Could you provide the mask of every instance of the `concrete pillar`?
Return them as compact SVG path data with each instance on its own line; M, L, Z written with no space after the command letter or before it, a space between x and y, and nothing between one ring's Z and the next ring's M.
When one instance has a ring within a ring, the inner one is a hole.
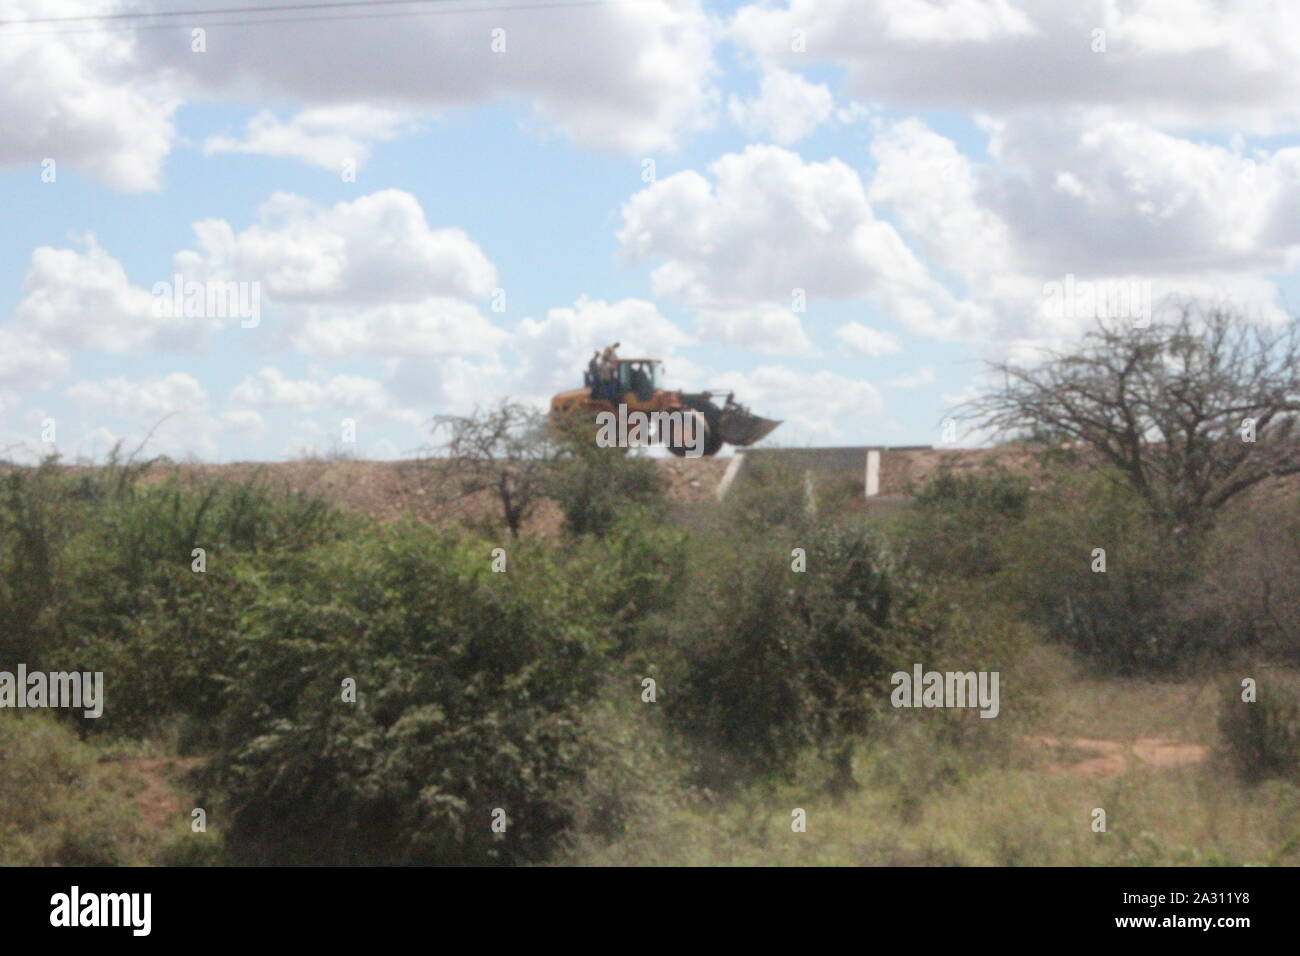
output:
M865 485L865 496L870 497L877 496L879 492L879 475L881 454L879 450L873 449L867 451L866 462Z
M720 501L724 499L742 466L745 456L741 454L734 454L724 473L724 474L715 491L716 498Z

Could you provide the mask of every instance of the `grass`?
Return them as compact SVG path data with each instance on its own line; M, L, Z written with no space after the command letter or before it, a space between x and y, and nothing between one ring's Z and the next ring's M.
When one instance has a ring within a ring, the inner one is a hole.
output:
M1131 740L1142 738L1165 738L1209 746L1217 743L1217 718L1222 699L1222 680L1215 675L1179 680L1158 681L1129 678L1095 676L1057 648L1035 647L1028 666L1035 671L1036 686L1040 687L1042 719L1037 732L1054 736Z
M7 712L0 716L0 866L60 865L140 865L163 862L174 845L189 837L188 816L180 811L180 780L153 772L143 773L140 761L117 757L107 750L81 741L67 725L47 714ZM178 812L167 815L159 813L174 801Z
M835 805L788 787L761 801L739 801L727 807L699 807L660 818L619 843L579 854L569 862L605 865L978 865L1223 865L1297 862L1294 850L1287 859L1273 859L1292 832L1300 800L1295 788L1277 784L1246 793L1220 787L1213 775L1191 774L1097 781L1061 776L1047 778L1032 771L992 771L975 775L929 800L917 820L902 818L890 790L870 786L845 803ZM1092 808L1107 808L1108 833L1091 832ZM791 832L791 811L798 806L807 812L807 833Z
M1026 678L1051 686L1040 706L1018 718L1012 710L978 730L985 739L946 740L935 721L912 720L918 712L900 711L883 739L861 748L856 762L860 789L837 804L816 788L797 785L750 789L726 800L702 799L642 818L621 838L608 844L579 843L566 862L601 865L1124 865L1294 865L1300 862L1300 787L1276 779L1252 788L1228 773L1214 756L1192 767L1153 768L1131 759L1125 773L1105 777L1051 769L1053 760L1029 738L1050 734L1127 742L1158 737L1212 746L1216 741L1216 678L1164 683L1091 679L1056 651L1039 647L1029 657ZM806 811L807 832L791 832L791 813L797 807ZM1106 833L1092 831L1093 808L1106 810Z

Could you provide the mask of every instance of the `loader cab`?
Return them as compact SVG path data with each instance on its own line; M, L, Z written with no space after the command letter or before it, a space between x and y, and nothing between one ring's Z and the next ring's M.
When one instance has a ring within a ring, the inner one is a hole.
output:
M661 364L658 360L648 359L619 359L617 369L617 378L619 394L624 395L629 392L634 393L639 401L647 402L652 399L658 387L658 368Z

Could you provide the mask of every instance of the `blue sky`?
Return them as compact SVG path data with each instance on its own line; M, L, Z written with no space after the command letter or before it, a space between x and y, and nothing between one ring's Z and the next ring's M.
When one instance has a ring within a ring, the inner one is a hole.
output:
M578 383L587 354L614 339L665 360L673 385L731 388L758 413L787 420L770 441L788 444L937 444L946 410L978 383L981 358L1024 357L1079 336L1092 317L1054 315L1043 288L1069 274L1098 286L1143 282L1158 309L1167 296L1228 300L1267 323L1300 298L1300 150L1297 146L1293 16L1283 4L1247 4L1227 12L1210 3L1109 5L893 0L869 7L833 0L718 5L658 0L519 12L467 0L458 15L209 28L204 53L192 51L190 29L57 34L0 26L0 412L0 446L17 458L56 449L68 456L98 456L118 440L134 445L163 418L150 447L175 457L266 461L337 448L372 458L403 457L428 442L427 420L509 395L535 403ZM181 262L187 280L257 284L263 314L255 329L226 314L162 322L149 310L155 283L171 281ZM112 2L21 0L16 18L100 14L121 8ZM500 23L507 47L493 53L488 32ZM343 444L343 420L356 421L357 444Z

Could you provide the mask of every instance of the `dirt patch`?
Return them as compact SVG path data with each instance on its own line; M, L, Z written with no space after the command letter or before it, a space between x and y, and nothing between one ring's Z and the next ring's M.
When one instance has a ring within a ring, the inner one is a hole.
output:
M712 500L724 473L731 462L730 458L701 458L694 459L655 459L656 463L667 482L667 492L670 499L680 502L690 503Z
M1198 765L1209 758L1209 748L1203 745L1189 744L1162 738L1144 738L1128 743L1119 741L1078 738L1065 739L1048 736L1030 737L1031 742L1047 749L1050 762L1046 769L1050 773L1068 773L1087 776L1115 776L1132 770L1145 768L1167 770Z
M1192 765L1204 762L1209 757L1209 748L1203 745L1187 744L1159 738L1150 738L1136 741L1131 748L1135 756L1144 763L1150 766L1162 768L1172 768Z
M111 764L113 772L150 825L161 828L176 825L178 821L188 821L192 807L187 806L184 776L201 762L195 758L101 757L101 763Z
M932 478L942 471L964 474L998 468L1004 468L1013 473L1027 475L1032 487L1037 487L1042 470L1037 449L1023 444L1008 444L986 449L910 449L886 450L881 454L880 475L880 494L910 495L917 492Z

